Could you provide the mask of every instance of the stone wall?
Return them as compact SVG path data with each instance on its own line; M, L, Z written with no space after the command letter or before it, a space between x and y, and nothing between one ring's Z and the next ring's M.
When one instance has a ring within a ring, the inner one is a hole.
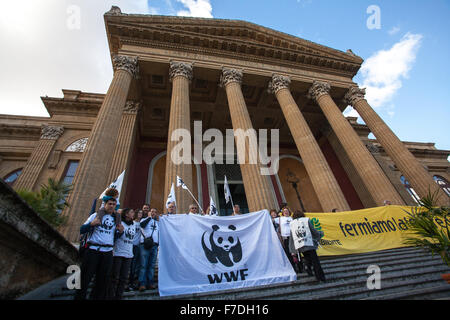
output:
M27 205L4 181L0 178L0 299L12 299L32 290L41 285L66 273L67 265L79 264L77 249Z

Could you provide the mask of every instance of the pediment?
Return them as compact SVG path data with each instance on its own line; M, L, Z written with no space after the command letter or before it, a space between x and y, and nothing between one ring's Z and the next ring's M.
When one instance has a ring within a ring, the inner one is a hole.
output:
M207 53L222 55L237 55L251 59L262 59L269 61L298 66L311 65L321 68L330 69L352 76L356 74L364 60L350 52L344 52L268 28L244 21L236 20L198 18L148 15L112 14L105 13L105 21L111 53L116 53L122 45L128 43L145 46L166 47L170 45L181 50L197 49L201 48Z

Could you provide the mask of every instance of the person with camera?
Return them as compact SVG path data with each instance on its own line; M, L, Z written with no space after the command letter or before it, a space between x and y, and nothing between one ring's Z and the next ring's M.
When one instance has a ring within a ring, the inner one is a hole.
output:
M157 256L159 244L159 224L158 213L156 209L152 208L149 213L149 216L141 220L140 225L141 229L140 231L142 235L140 243L140 269L138 281L139 281L139 291L143 291L147 289L155 289L154 279L154 272Z

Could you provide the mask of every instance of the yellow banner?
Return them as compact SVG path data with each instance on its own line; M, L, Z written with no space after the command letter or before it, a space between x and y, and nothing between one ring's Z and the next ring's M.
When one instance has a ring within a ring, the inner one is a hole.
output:
M406 213L411 211L414 207L389 205L391 206L386 206L352 211L328 213L305 213L306 216L310 218L315 228L324 232L324 237L321 239L317 254L322 256L335 255L342 255L383 250L409 246L403 243L406 236L411 236L408 223L410 216Z

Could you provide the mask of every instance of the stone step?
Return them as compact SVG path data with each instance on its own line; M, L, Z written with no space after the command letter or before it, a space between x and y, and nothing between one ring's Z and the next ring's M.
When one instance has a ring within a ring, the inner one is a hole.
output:
M315 295L317 299L322 295L329 298L333 297L336 299L340 296L345 296L347 291L353 294L353 290L362 290L360 292L371 291L367 289L367 275L363 276L358 276L352 279L344 280L338 280L327 283L320 283L315 286L298 286L287 288L283 288L283 290L274 290L270 292L259 292L240 299L311 299ZM390 273L381 277L381 285L382 289L390 284L397 282L419 279L418 281L427 281L437 279L444 272L448 272L449 268L442 264L441 266L424 268L420 270L403 270Z
M385 259L395 257L393 258L402 257L413 257L416 255L431 255L426 251L421 249L415 248L409 248L405 250L392 251L392 249L388 251L384 251L368 253L359 255L360 254L353 255L326 257L319 257L322 265L326 266L336 264L350 264L356 262L360 263L361 261L374 259L375 258Z
M308 276L305 272L298 275L298 280L288 283L266 285L257 287L243 288L212 292L181 295L166 297L160 297L157 289L140 292L136 291L124 292L123 298L127 300L190 299L225 299L229 300L238 299L371 299L397 299L412 297L425 297L446 298L448 293L445 288L446 283L441 279L440 274L450 272L449 268L443 264L441 258L437 256L433 257L427 252L419 248L400 248L370 253L333 257L319 257L327 279L327 283L320 283L312 276ZM366 273L367 267L372 264L380 266L382 290L367 290L367 280L370 275ZM59 290L53 288L54 292L49 298L63 300L73 299L74 291L64 287Z
M442 281L436 281L435 285L429 287L412 290L405 290L405 291L388 294L379 295L374 297L365 298L361 300L394 300L403 299L414 300L418 299L423 300L424 298L429 299L450 299L450 285L446 283L442 284Z

